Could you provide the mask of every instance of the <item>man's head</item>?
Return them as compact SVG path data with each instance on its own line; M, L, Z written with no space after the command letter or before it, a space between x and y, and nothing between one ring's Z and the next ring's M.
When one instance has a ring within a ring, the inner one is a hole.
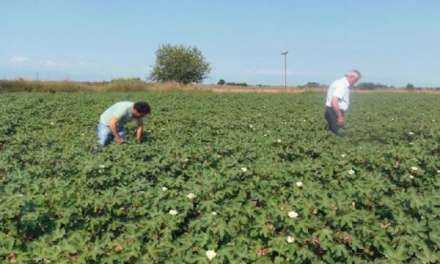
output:
M141 101L140 102L136 102L133 107L133 117L137 118L141 118L151 113L151 109L148 103Z
M351 70L353 71L349 71L345 76L350 84L352 86L356 84L361 78L362 77L360 72L357 70Z

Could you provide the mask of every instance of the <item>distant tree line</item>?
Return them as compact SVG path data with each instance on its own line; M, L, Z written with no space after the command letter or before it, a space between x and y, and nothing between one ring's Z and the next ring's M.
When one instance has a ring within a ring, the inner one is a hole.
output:
M395 87L391 87L384 84L379 83L367 82L362 82L355 86L354 88L360 90L370 90L387 89L393 88Z
M309 82L303 85L297 86L300 88L322 88L326 86L317 82Z
M396 89L403 88L407 90L418 90L422 89L421 87L417 87L414 85L410 83L408 83L405 87L401 87L389 86L381 83L363 82L354 87L356 88L354 89L363 90L375 90L392 89Z
M238 83L234 82L227 82L223 79L220 79L217 83L217 85L222 85L235 86L239 86L246 87L249 85L245 82Z

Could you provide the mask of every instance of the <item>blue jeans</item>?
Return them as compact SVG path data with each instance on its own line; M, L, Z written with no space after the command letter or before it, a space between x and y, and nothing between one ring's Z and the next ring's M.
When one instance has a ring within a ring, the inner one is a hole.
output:
M114 137L110 129L107 125L100 123L99 123L97 127L98 144L102 146L104 146L108 144ZM122 127L118 127L118 132L119 136L123 139L125 139L125 129Z

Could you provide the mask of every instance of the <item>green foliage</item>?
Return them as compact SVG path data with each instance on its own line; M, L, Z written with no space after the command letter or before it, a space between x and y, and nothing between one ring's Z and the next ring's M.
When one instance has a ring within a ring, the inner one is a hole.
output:
M322 86L320 83L316 82L308 82L302 87L311 88L318 88Z
M92 91L96 92L105 91L117 91L121 92L126 91L145 91L151 89L152 85L143 81L138 78L122 78L118 79L115 79L110 82L82 82L60 81L38 81L16 80L0 80L0 92L48 92L52 93L57 92L77 92Z
M194 83L198 83L206 78L211 69L209 64L205 59L201 52L198 48L181 45L164 44L156 52L156 63L151 74L152 80L164 82L167 81L174 81L185 84Z
M223 79L220 79L217 84L220 85L225 85L226 83L227 82Z
M232 82L227 82L226 85L233 86L238 86L247 87L248 85L248 84L244 82L240 83Z
M408 90L414 90L416 88L413 84L409 83L408 83L405 88Z
M4 93L0 98L0 240L0 263L207 263L206 251L215 250L214 263L439 263L440 237L440 201L439 197L440 177L440 117L439 95L417 94L352 94L353 106L347 117L346 138L336 138L325 131L322 102L324 95L318 93L296 94L251 94L172 93ZM143 144L135 144L133 133L129 133L128 144L118 146L113 144L97 154L91 151L96 143L95 128L99 114L112 103L121 100L147 100L155 111L146 122L146 135ZM298 213L296 218L289 218L290 211ZM177 210L177 215L171 215L169 210ZM189 193L195 194L193 200L187 197Z
M354 88L358 89L363 90L372 90L383 89L387 89L392 88L384 84L379 83L365 82L361 82L363 83L360 83Z

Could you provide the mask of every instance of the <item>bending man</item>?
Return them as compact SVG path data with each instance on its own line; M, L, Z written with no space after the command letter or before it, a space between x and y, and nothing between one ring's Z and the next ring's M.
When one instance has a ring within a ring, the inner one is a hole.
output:
M361 77L360 71L354 70L347 73L344 78L334 81L329 87L327 91L326 102L325 118L328 123L328 130L339 136L339 129L345 126L345 113L349 107L349 89L358 82Z
M140 143L143 135L143 122L142 118L149 114L151 110L149 105L145 102L137 102L135 103L127 101L119 102L113 105L103 112L100 117L100 121L97 128L98 142L101 146L106 146L113 138L116 144L120 144L124 143L125 137L125 132L124 125L130 121L134 119L137 123L136 134L136 139L138 143Z

